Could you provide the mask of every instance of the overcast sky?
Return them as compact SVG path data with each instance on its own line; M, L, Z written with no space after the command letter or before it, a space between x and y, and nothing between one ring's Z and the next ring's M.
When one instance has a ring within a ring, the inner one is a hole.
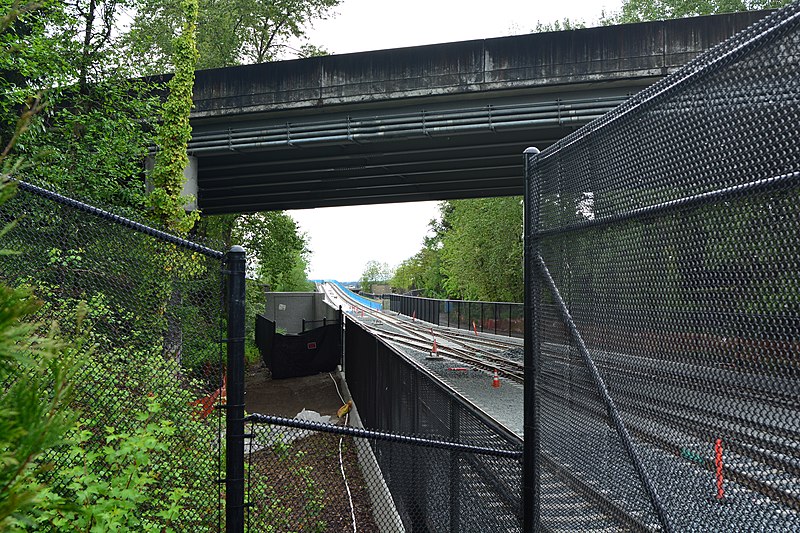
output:
M465 0L344 0L336 10L337 15L327 20L317 22L308 35L310 42L335 54L504 36L531 32L538 22L546 23L566 18L584 21L588 25L598 20L602 12L619 9L622 0L562 0L554 1L532 0L496 0L477 2ZM392 268L419 251L430 220L437 215L436 202L422 202L288 211L310 238L311 260L310 279L357 280L370 260L388 263Z

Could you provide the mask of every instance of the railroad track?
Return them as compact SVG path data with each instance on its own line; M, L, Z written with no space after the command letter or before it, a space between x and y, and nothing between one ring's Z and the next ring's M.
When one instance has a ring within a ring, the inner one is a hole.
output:
M721 411L693 398L702 393L708 394L709 386L682 374L687 369L652 368L652 363L644 360L634 367L617 359L625 355L599 354L595 361L604 378L618 385L611 391L616 405L625 413L628 429L637 439L699 470L713 472L715 467L713 459L700 457L686 458L685 453L687 442L705 443L714 435L724 434L728 459L725 468L726 479L771 500L796 517L795 526L800 522L800 428L778 427L766 420L750 419ZM363 322L375 335L397 344L422 351L431 351L433 336L437 338L439 355L490 372L496 368L502 376L523 383L523 363L497 355L522 346L512 340L497 341L416 324L410 319L365 309L355 312L365 318ZM607 410L595 399L597 392L578 356L565 346L542 343L548 354L547 364L542 368L542 400L563 403L567 394L570 407L587 417L587 424L608 423ZM744 390L734 385L735 376L719 370L710 378L723 394L715 404L729 400L758 402L761 406L753 412L765 412L770 408L793 408L784 399L770 396L766 390ZM591 472L572 471L569 479L564 477L563 467L558 467L558 450L549 450L550 458L541 465L570 486L580 485L582 495L590 494L592 501L607 501L615 520L619 520L625 509L592 489L592 482L580 482L582 478L591 479ZM648 530L653 525L634 522L626 524L633 529ZM677 392L670 396L658 395L659 386ZM729 388L732 394L745 394L746 398L724 397ZM393 332L379 329L385 324L397 330ZM625 386L632 382L640 382L640 387Z
M378 337L395 344L431 354L435 338L437 345L437 355L465 365L492 373L497 369L498 375L518 383L524 383L524 367L522 361L517 361L500 355L504 352L515 349L522 349L521 341L502 339L489 339L485 337L470 335L406 318L401 315L378 311L362 306L357 302L348 298L338 287L332 286L338 298L350 305L349 309L342 308L362 321L362 325ZM391 328L396 331L387 331Z

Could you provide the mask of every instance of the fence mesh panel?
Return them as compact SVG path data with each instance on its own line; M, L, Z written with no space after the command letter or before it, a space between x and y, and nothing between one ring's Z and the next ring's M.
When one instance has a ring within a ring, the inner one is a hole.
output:
M419 439L411 436L376 432L299 420L253 415L249 424L248 467L248 528L253 531L332 531L389 532L418 531L518 531L519 494L512 509L498 498L498 481L519 480L519 451L506 451L470 446L439 439Z
M606 529L670 529L675 531L800 530L800 208L800 67L800 4L795 3L717 47L609 114L538 154L526 153L526 264L531 282L528 296L533 319L525 334L535 372L536 462L539 472L536 488L539 524L551 530ZM560 299L570 313L574 332L560 307Z
M173 527L181 531L211 531L220 528L223 514L220 490L220 411L213 408L223 400L223 295L221 253L205 255L198 244L193 251L130 228L131 224L117 216L89 214L74 201L59 202L20 186L15 196L0 207L1 225L16 220L16 226L1 239L0 246L18 253L0 258L0 282L13 287L28 287L43 304L35 318L46 328L58 322L63 339L83 338L87 353L74 382L75 396L70 408L76 411L81 428L65 438L65 443L48 452L40 462L53 465L42 473L57 493L70 502L82 501L85 481L93 477L113 488L120 469L136 464L137 479L150 478L130 496L120 497L120 507L133 506L141 529ZM111 493L95 496L109 505L115 496ZM82 307L86 315L80 327L75 324ZM164 511L175 503L173 517Z

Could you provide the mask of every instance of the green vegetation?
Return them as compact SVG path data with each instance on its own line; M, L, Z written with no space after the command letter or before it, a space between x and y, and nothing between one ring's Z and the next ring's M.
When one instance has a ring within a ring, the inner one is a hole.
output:
M361 288L363 292L371 292L373 284L380 284L387 283L393 277L393 273L388 264L372 260L367 262L360 279Z
M670 19L694 16L742 11L779 8L789 4L792 0L625 0L619 12L614 13L603 20L603 24L616 24Z
M302 37L306 27L314 21L327 18L333 8L340 4L340 0L199 0L197 42L199 53L198 69L203 69L269 61L292 52L300 58L326 54L325 50L308 43L302 44L299 50L289 48L289 39ZM171 69L172 63L174 42L167 37L173 33L180 8L176 2L164 2L160 0L138 0L137 13L131 31L125 38L126 45L133 55L148 57L149 62L141 67L142 74L157 74Z
M425 297L496 301L521 301L523 294L522 262L523 258L522 201L520 197L449 201L440 203L440 219L429 223L434 236L425 239L422 250L399 266L392 281L392 285L404 290L421 289Z
M149 196L149 203L157 218L163 225L180 234L185 234L193 227L199 217L198 211L186 212L183 205L192 200L180 196L185 182L184 171L188 164L187 145L191 138L191 129L189 118L192 106L192 90L194 82L194 72L198 57L196 41L197 0L181 0L180 5L181 32L173 41L173 63L175 71L168 84L169 93L163 107L162 120L157 127L157 139L158 149L155 166L149 177L154 189Z
M132 11L146 18L147 1L78 0L74 2L0 0L0 195L6 226L1 228L0 257L0 531L205 531L217 524L219 428L206 406L219 385L222 330L220 264L27 194L15 199L10 175L197 239L215 239L249 246L251 284L268 284L275 290L308 289L306 238L285 212L207 218L185 210L181 196L195 63L219 67L218 59L203 55L218 28L203 27L196 0L153 4L172 30L159 34L169 52L165 57L148 56L141 27L129 32L119 23ZM262 39L260 58L277 52L284 36L301 34L304 25L337 1L296 3L268 40L251 28L251 38ZM157 73L167 64L174 74L166 86L136 77L144 73ZM159 150L146 188L145 159L154 145ZM249 290L250 309L255 309L264 291ZM227 6L218 5L217 14L230 12ZM325 53L309 45L306 53Z

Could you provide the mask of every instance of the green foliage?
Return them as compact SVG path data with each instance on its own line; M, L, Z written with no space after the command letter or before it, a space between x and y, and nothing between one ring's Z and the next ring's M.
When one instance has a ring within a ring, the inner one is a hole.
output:
M3 96L0 100L0 136L7 140L13 130L20 108L44 90L46 107L41 104L25 135L18 138L16 151L27 160L26 181L49 184L64 193L81 197L96 204L141 207L144 195L143 163L151 138L151 130L157 114L157 99L152 97L152 86L130 80L130 73L118 51L114 28L119 19L124 2L79 1L72 3L44 0L8 26L8 31L0 32L0 88Z
M305 30L313 21L325 19L342 0L201 0L199 4L197 43L199 54L198 68L202 69L223 67L246 63L258 63L273 60L288 50L288 40L302 36ZM134 21L131 32L126 38L128 46L137 56L149 57L150 62L145 67L147 73L154 74L170 70L174 64L170 61L174 54L174 44L168 36L174 35L178 9L177 1L165 2L158 0L142 0L137 3L138 14ZM310 57L327 53L322 49L305 43L296 53L301 57Z
M255 343L255 330L256 314L264 314L266 305L266 291L267 287L255 280L247 279L246 284L245 296L246 300L245 305L245 326L246 330L245 339L245 358L248 364L256 364L261 358L260 353Z
M523 256L522 201L520 197L504 197L452 201L452 211L447 218L451 228L444 236L442 249L443 269L446 276L445 286L449 295L472 300L522 302L523 292Z
M156 463L156 459L163 459L169 451L168 441L175 436L176 430L171 422L162 418L162 408L156 397L149 397L145 410L134 413L133 417L141 424L130 431L106 426L102 435L88 429L83 429L77 433L61 456L61 463L55 473L54 485L61 488L47 491L47 504L36 518L38 524L48 524L53 531L90 531L151 532L174 531L188 496L188 491L178 485L169 484L161 488L163 465Z
M423 296L434 298L448 298L444 285L445 277L443 270L441 249L443 245L443 239L447 232L451 229L450 218L453 208L451 203L446 201L439 204L440 216L429 221L429 235L423 239L423 248L414 256L404 261L397 269L391 282L394 287L404 290L420 289Z
M4 384L0 397L0 528L13 523L19 518L31 512L44 498L43 488L36 481L36 475L43 467L35 462L39 456L55 446L72 425L74 415L64 408L72 393L71 381L76 372L82 351L81 343L69 345L56 340L57 329L55 325L47 337L37 336L35 332L39 325L29 320L39 304L26 289L11 289L0 284L0 383Z
M306 274L307 262L306 236L300 233L294 220L284 212L263 212L243 215L234 218L230 233L232 241L240 244L248 251L248 276L256 279L259 283L268 285L270 291L304 291L310 289Z
M391 281L393 287L406 291L420 289L425 297L436 298L446 297L444 286L444 278L442 270L440 249L429 244L425 244L423 248L411 258L404 261L398 266Z
M394 273L387 263L383 263L373 260L369 260L365 266L362 274L360 280L362 291L367 292L371 292L371 286L375 283L383 283L387 282L393 277Z
M752 10L778 8L789 4L792 0L625 0L620 10L603 20L603 24L616 24L670 19L702 15Z
M189 121L192 105L192 92L194 81L194 72L198 57L196 42L196 24L198 13L198 0L181 0L180 4L182 25L180 35L174 39L173 54L174 74L168 84L169 94L162 110L162 122L157 129L158 149L155 166L149 178L154 188L149 197L149 204L158 220L173 231L184 234L192 228L199 217L198 211L186 212L183 207L189 199L182 197L181 193L185 182L184 171L188 164L188 158L186 152L188 142L191 138L191 127Z
M25 175L28 181L55 184L61 192L90 200L98 204L140 208L144 205L145 191L143 176L143 164L151 139L152 116L158 103L146 93L146 87L117 79L95 84L84 93L65 92L63 98L73 98L74 105L64 105L51 101L51 107L35 119L29 132L21 140L18 150L30 163Z

